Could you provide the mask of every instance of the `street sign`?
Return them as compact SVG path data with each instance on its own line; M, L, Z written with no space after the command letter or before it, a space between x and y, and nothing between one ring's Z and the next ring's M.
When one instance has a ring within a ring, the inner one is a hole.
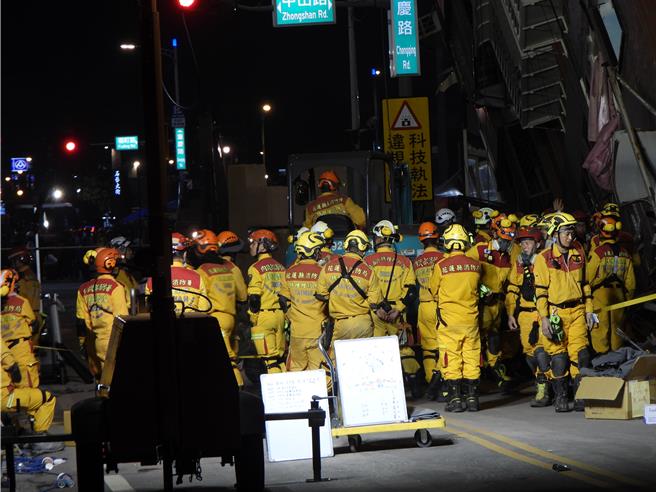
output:
M390 0L391 20L389 27L389 43L391 55L390 71L392 77L420 75L420 58L419 49L417 11L416 0Z
M113 177L114 185L114 195L119 196L121 195L121 185L120 170L115 168L114 173L114 179Z
M289 27L305 25L328 24L334 24L336 21L334 0L273 0L273 23L274 27Z
M11 172L16 172L20 173L29 171L30 165L27 157L19 157L17 158L11 158Z
M185 127L185 117L183 112L181 108L174 104L171 116L171 127L176 128Z
M186 170L185 138L185 128L175 128L175 138L176 160L176 170Z
M428 97L413 98L383 99L383 110L384 148L386 153L390 153L396 163L405 163L409 166L413 201L433 200L430 132L428 104ZM386 171L386 182L388 177Z
M115 146L116 150L137 150L139 146L138 136L115 136Z

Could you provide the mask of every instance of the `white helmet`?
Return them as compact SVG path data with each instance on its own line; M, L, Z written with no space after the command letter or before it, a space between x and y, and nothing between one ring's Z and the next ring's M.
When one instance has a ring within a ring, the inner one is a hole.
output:
M372 229L372 233L377 237L387 239L395 240L399 240L398 227L394 225L391 221L387 220L380 220Z
M328 225L328 224L323 221L319 220L311 227L310 232L316 233L321 235L324 240L328 240L334 237L334 232Z
M450 224L454 222L456 218L455 213L451 209L447 208L442 208L437 211L435 217L435 221L438 226L445 226Z
M297 230L296 233L292 234L288 236L288 242L291 244L295 243L303 233L308 232L310 232L310 229L304 226L303 226Z

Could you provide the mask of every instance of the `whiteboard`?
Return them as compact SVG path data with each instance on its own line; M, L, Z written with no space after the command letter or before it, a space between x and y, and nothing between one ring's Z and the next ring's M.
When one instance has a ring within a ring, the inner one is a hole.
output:
M398 338L394 336L347 340L338 340L334 342L339 388L339 394L344 426L354 426L408 421L408 419Z
M323 397L327 396L326 376L324 370L315 370L268 374L264 374L260 376L265 413L303 412L310 408L312 395L318 395ZM312 455L311 429L308 425L308 419L284 421L266 421L266 439L269 462L274 462L304 459L310 459ZM319 401L319 405L326 413L325 425L320 429L321 457L327 457L333 456L333 444L331 432L328 400L324 399Z

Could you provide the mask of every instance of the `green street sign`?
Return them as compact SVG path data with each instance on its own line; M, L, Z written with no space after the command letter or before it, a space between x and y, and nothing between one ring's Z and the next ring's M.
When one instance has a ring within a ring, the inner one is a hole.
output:
M176 160L176 170L186 170L185 140L185 128L175 128L175 138Z
M328 24L334 24L336 21L334 0L273 0L273 23L274 27L288 27L305 25Z
M121 150L137 150L139 146L138 136L115 136L115 149L120 151Z
M392 77L405 76L420 75L420 63L419 44L417 28L418 26L416 0L390 0L391 20L389 27L390 48L392 56L390 70Z

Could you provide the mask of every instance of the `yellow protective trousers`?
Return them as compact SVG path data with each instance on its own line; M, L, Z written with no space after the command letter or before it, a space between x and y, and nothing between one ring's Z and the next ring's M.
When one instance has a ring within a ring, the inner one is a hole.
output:
M560 343L552 341L543 336L541 340L547 353L551 356L562 353L567 353L571 364L569 372L573 378L579 374L578 363L579 352L588 347L588 333L585 316L585 306L582 304L572 308L560 308L550 307L550 314L555 310L561 321L564 332L564 338Z
M238 360L237 356L238 348L238 341L233 336L235 325L235 317L231 314L217 311L212 313L212 316L216 318L218 322L231 364L236 381L239 387L243 387L244 383L242 375L238 366Z
M272 373L287 372L283 362L283 356L285 351L285 347L283 330L285 321L285 317L282 310L276 309L274 310L263 310L252 316L250 320L254 323L251 329L251 338L253 341L258 355L261 356L267 368L267 373Z
M432 301L423 301L419 303L418 316L418 327L423 357L423 364L426 380L429 384L434 371L441 371L437 335L438 331L437 322L437 303Z
M486 347L485 354L485 359L490 367L494 367L501 355L500 331L501 315L501 309L502 303L500 300L488 305L486 304L482 306L480 317L481 322L480 336ZM490 344L490 337L496 337L497 341ZM493 351L489 350L491 345L493 346Z
M400 329L399 325L402 320L402 316L400 316L395 323L390 323L383 321L377 316L372 316L374 325L373 332L374 337L391 336L398 336ZM405 346L399 348L402 367L404 374L411 375L415 374L420 371L420 366L416 359L414 351L411 347Z
M478 326L463 326L449 325L447 326L440 326L438 333L438 342L440 354L442 370L442 375L445 380L472 379L473 380L480 378L481 348L481 338Z
M517 317L517 322L519 326L521 344L524 355L533 356L537 348L542 347L541 324L537 310L532 310L530 311L520 311ZM529 341L532 337L535 340Z
M50 392L36 388L16 388L11 391L7 388L2 388L1 401L2 412L17 412L19 403L21 408L26 410L34 419L33 428L35 432L46 432L49 428L53 420L56 403L56 398Z
M18 363L22 377L21 382L15 385L18 388L36 388L40 385L39 363L33 352L32 348L31 339L17 339L15 340L7 340L7 345L16 362Z
M623 345L623 341L617 334L615 329L621 326L624 316L624 309L619 309L611 311L598 312L599 324L593 327L590 333L590 338L593 350L598 354L602 354L612 350L617 350ZM595 311L607 306L625 301L625 295L621 287L601 287L593 291L593 307Z
M322 355L318 347L318 340L315 338L301 338L291 336L290 341L288 359L288 367L290 371L299 371L323 369L325 370L326 364Z
M373 328L372 315L368 314L352 316L335 320L332 340L329 354L334 364L335 363L334 342L338 340L356 339L363 338L368 338L373 336Z

